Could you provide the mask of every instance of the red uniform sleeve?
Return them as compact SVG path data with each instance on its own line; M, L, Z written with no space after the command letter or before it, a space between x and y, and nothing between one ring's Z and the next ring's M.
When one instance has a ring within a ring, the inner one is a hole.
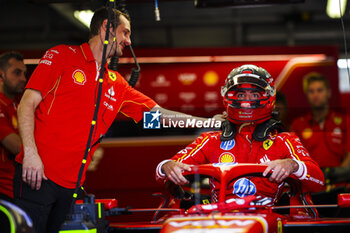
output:
M16 133L14 129L11 126L9 120L10 120L5 107L4 106L0 104L0 141L4 139L7 136L12 133Z
M171 160L184 163L187 164L191 164L195 165L202 164L210 163L211 162L207 159L210 154L209 149L210 151L210 147L209 145L211 140L210 133L202 133L196 140L190 144L185 148L172 157Z
M124 114L125 116L133 118L135 122L139 122L143 117L143 112L148 111L149 111L154 107L155 107L157 103L153 100L147 96L133 88L122 78L123 80L122 82L126 89L125 97L122 104L121 105L120 112Z
M26 88L32 89L40 91L43 99L51 89L55 86L56 82L63 72L63 63L62 58L64 54L64 49L62 45L61 46L57 46L51 49L47 50L44 56L40 60L38 65L34 71L28 82Z
M211 142L212 142L211 137L212 132L207 132L202 134L196 139L196 140L177 153L177 154L170 158L170 160L172 160L183 163L195 165L202 164L210 163L209 158L208 156L211 154L210 149L214 147L210 146ZM156 181L161 182L165 179L165 175L161 173L161 167L165 161L164 161L159 164L158 165L156 171Z
M305 147L301 143L299 138L293 134L289 133L284 133L279 136L284 142L287 158L290 158L296 161L299 165L299 170L295 174L302 183L304 193L308 191L314 192L321 191L324 185L324 176L320 168L316 162L310 157L308 152Z

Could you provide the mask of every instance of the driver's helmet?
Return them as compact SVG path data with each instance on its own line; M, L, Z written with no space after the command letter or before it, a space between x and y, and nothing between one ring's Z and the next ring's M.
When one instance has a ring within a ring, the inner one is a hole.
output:
M251 122L258 124L271 118L272 111L274 107L276 94L274 87L274 81L270 74L264 69L255 65L247 64L233 69L228 76L223 87L221 89L221 94L223 98L224 105L228 115L228 120L235 124L239 124ZM252 93L252 95L246 95L243 93Z

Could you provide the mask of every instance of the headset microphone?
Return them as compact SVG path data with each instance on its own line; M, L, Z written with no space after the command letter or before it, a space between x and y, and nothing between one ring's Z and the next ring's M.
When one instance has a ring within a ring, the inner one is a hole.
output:
M110 69L114 71L117 71L118 67L119 57L115 55L116 56L111 57L108 67Z
M137 69L133 68L132 69L131 75L129 80L128 82L130 86L134 87L136 84L139 78L139 74L141 70L141 68L138 63L136 59L136 57L132 48L131 44L130 43L129 48L132 54L134 61L134 62L137 67Z

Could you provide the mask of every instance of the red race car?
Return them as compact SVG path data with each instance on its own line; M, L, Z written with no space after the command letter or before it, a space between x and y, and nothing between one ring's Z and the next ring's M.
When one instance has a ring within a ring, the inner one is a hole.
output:
M171 186L171 192L178 197L171 201L171 208L145 209L131 209L113 208L107 211L107 215L119 214L123 212L156 211L155 218L160 211L167 211L168 213L160 219L147 222L137 223L120 223L114 222L110 223L110 232L127 232L134 231L138 232L185 233L207 233L211 232L226 233L246 233L317 232L349 232L350 228L350 218L325 218L319 217L317 208L350 208L350 194L340 194L338 197L338 204L332 205L313 205L310 197L310 193L304 193L300 182L292 176L284 180L287 183L284 194L284 202L271 203L271 199L255 196L249 196L237 199L226 200L226 188L239 178L256 176L261 177L263 172L267 166L255 164L238 164L232 165L218 164L207 164L202 165L193 166L191 172L184 173L188 179L193 180L197 183L205 177L217 180L220 184L220 191L219 202L215 203L201 204L197 204L187 209L186 203L200 203L199 200L204 200L199 195L186 193L177 186ZM194 188L189 188L193 191L198 189L198 185Z

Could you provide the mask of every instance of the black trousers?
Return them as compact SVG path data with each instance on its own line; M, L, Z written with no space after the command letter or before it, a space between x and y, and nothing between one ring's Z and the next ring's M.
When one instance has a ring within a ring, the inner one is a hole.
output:
M26 183L22 181L22 165L17 163L15 165L16 169L14 179L14 195L15 203L24 210L26 211L33 221L34 227L36 233L57 233L65 220L67 214L69 213L71 204L73 197L74 189L68 189L56 184L50 180L43 180L39 190L33 189Z

